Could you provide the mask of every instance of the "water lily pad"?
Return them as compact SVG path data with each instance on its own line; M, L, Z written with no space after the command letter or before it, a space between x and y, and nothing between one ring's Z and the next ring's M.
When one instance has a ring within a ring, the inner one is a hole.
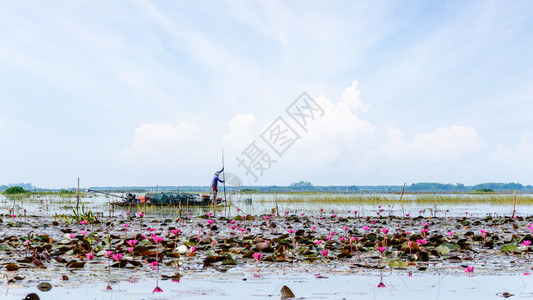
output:
M399 259L397 260L393 260L389 262L389 266L392 267L405 267L409 265L404 261Z
M6 269L9 271L16 271L20 268L19 267L18 265L13 263L10 263L6 265Z
M501 249L501 251L506 252L513 251L517 249L517 246L510 244L506 244L508 245L504 245Z
M441 255L448 255L446 254L450 253L450 249L447 247L443 245L439 246L434 249Z
M454 243L444 242L443 242L441 246L445 246L447 248L451 251L453 251L460 250L461 248L460 246Z
M50 283L46 282L42 282L38 284L37 287L40 291L45 292L50 291L52 289L52 285Z

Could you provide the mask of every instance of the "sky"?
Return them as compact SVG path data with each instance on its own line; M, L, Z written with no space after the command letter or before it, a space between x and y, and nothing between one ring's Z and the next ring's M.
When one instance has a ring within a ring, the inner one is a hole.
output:
M318 185L399 185L417 182L461 183L471 185L483 182L517 182L533 185L533 1L243 1L0 1L0 184L30 182L39 188L75 187L78 176L84 186L209 185L214 172L222 167L222 150L227 175L249 185L284 185L303 180Z

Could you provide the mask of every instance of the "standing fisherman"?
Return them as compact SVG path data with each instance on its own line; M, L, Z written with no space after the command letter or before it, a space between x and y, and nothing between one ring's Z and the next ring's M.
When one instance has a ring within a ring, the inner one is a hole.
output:
M213 177L211 185L213 190L213 204L216 204L216 200L218 189L218 182L225 182L219 178L220 172L221 174L224 170L224 168L223 168L219 171L214 173L214 177Z

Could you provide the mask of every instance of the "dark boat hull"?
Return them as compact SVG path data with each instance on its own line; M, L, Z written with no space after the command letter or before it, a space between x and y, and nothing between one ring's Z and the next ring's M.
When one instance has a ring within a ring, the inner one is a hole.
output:
M197 205L212 205L212 200L209 195L202 195L191 193L165 192L160 192L158 193L148 193L143 197L139 197L138 201L125 201L113 203L116 205L122 205L120 206L135 204L144 204L165 206L166 205L179 205L183 206L190 205L194 206ZM217 204L222 204L222 199L217 197Z

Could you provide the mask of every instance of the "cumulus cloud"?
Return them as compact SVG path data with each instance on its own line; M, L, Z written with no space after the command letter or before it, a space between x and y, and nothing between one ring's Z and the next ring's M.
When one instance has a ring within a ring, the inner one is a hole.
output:
M342 103L343 103L349 106L354 112L361 111L364 113L366 113L369 107L368 103L366 104L362 102L359 96L360 92L358 88L359 84L358 81L353 81L351 86L345 89L345 90L342 95Z
M409 160L413 159L425 161L436 162L453 159L465 154L478 152L483 147L484 143L474 128L463 126L454 126L444 127L438 129L433 132L424 134L415 134L412 140L408 140L404 138L404 134L400 129L392 128L387 131L388 143L386 146L386 150L392 160Z
M193 143L197 141L200 129L197 124L188 121L184 121L176 125L152 123L143 123L134 129L134 137L132 143L124 152L124 157L129 160L134 160L142 164L151 165L156 165L175 162L178 157L185 154L190 154L194 148Z
M309 120L308 124L304 130L296 124L289 122L301 137L286 151L273 168L279 168L283 174L276 174L276 170L272 171L277 175L287 177L288 173L293 173L292 177L299 178L302 174L313 173L323 175L333 170L349 169L361 161L368 146L371 142L376 129L375 125L364 119L361 114L368 109L368 104L363 103L359 97L358 83L356 81L345 90L340 99L336 101L323 96L318 97L313 100L325 111L322 116L315 114L314 120Z
M254 138L253 126L255 122L255 116L252 114L236 114L229 123L229 132L223 135L223 143L226 147L230 147L236 151L242 151Z

